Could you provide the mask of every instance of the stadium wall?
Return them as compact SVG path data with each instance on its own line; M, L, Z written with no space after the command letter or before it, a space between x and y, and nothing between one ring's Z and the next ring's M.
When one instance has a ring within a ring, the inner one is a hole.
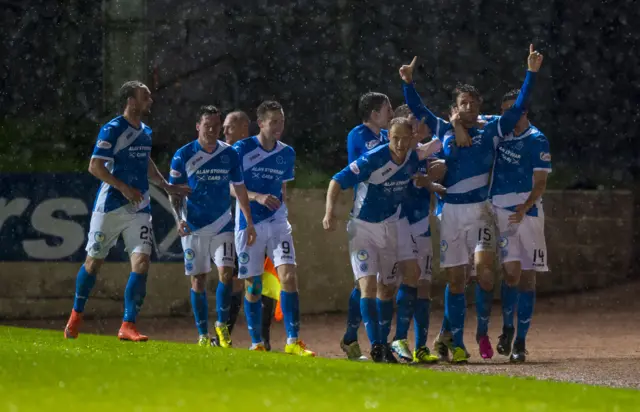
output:
M570 292L602 287L621 281L628 277L633 254L633 195L626 191L552 191L545 195L546 227L550 272L538 277L538 288L541 293ZM317 313L346 310L347 297L353 284L349 262L345 226L351 202L351 195L343 192L337 214L344 217L335 233L325 233L322 228L325 194L324 190L291 190L288 203L294 234L300 281L301 307L303 313ZM17 252L5 253L10 245L23 244L25 248L30 240L19 240L27 231L12 226L11 217L7 218L6 211L11 199L2 198L1 241L4 250L0 264L0 318L52 318L66 316L72 304L76 273L83 255L84 239L65 238L64 227L56 229L63 239L62 245L78 245L77 249L63 259L36 262L32 257L15 258ZM189 283L183 273L183 265L178 259L159 258L156 254L151 268L148 293L142 316L190 316L188 293ZM117 254L103 266L87 310L88 315L106 317L122 315L123 294L129 271L128 263ZM439 304L445 279L436 269L434 276L434 300ZM36 213L27 208L26 213L31 215L31 222L43 229L43 217L33 218ZM161 231L162 225L157 216L161 207L154 208L154 231ZM88 223L88 210L84 209L83 222ZM210 288L214 290L216 281L211 279ZM54 219L56 224L65 223L62 219ZM215 299L215 293L210 293L210 299ZM41 209L41 202L33 211Z

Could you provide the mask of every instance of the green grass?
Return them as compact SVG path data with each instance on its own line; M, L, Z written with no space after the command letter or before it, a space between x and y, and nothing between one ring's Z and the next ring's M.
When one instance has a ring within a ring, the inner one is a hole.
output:
M0 410L30 411L80 410L87 411L127 410L142 411L196 410L236 411L265 410L290 411L371 410L404 410L469 411L510 410L514 411L633 410L640 402L640 392L628 390L496 376L484 376L431 371L427 369L397 365L381 365L324 359L304 359L273 353L253 353L246 350L224 350L164 342L130 343L117 341L115 337L84 335L77 341L62 340L62 332L0 327Z

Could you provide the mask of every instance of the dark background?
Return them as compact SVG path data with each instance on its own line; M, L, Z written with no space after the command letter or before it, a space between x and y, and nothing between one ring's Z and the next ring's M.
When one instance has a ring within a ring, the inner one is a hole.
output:
M496 113L502 94L521 85L530 41L545 55L532 109L532 120L550 139L554 163L552 186L563 188L578 184L614 188L631 186L638 166L639 72L640 7L633 0L607 1L407 1L303 0L293 1L181 1L159 0L147 2L145 18L131 22L130 31L146 33L147 82L156 100L149 123L154 130L154 155L160 165L180 146L195 136L194 114L200 104L213 103L228 111L239 107L255 118L255 108L263 99L277 99L284 105L287 122L284 140L293 145L306 168L330 174L345 164L345 134L359 122L354 108L359 95L371 89L389 94L394 106L403 103L397 68L418 54L420 65L416 79L420 93L430 107L443 116L450 101L450 91L457 81L473 83L484 95L483 113ZM113 26L98 1L0 1L0 170L33 170L48 171L85 166L100 125L116 114L105 93L104 37Z

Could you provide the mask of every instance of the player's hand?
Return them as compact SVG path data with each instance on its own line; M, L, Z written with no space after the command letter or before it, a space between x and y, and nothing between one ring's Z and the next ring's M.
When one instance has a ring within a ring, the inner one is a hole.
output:
M184 237L190 235L190 229L186 221L182 220L180 220L177 226L178 232L181 237Z
M323 219L323 227L325 230L330 232L335 231L336 227L336 220L335 216L327 214L326 213Z
M521 204L516 206L516 211L515 213L510 215L508 218L509 223L515 224L520 223L523 219L527 211L527 209L524 204Z
M257 234L254 226L253 225L249 225L245 228L245 232L247 236L247 240L246 242L247 246L251 246L255 243L257 236Z
M443 160L435 160L430 162L428 167L427 174L433 182L437 182L441 181L444 177L446 173L447 169L446 164Z
M259 194L255 196L255 201L264 206L268 208L269 210L274 211L278 209L281 205L281 204L280 200L276 197L272 195L268 194Z
M456 146L461 147L468 147L472 146L472 141L468 133L454 133ZM458 110L454 108L450 117L450 122L454 127L454 132L462 126L460 122L461 121L460 116Z
M136 205L142 202L143 201L143 197L142 193L138 190L128 185L125 185L121 190L122 195L129 201L133 204Z
M417 56L414 56L413 60L412 61L409 65L402 65L399 71L400 76L404 82L408 84L412 83L413 79L413 73L417 60Z
M183 184L179 185L169 184L171 183L165 183L167 184L163 185L163 189L170 195L184 197L190 194L191 190L188 186L188 185Z
M530 44L529 54L527 62L528 64L528 70L532 72L538 72L541 66L543 59L543 55L536 51L535 52L534 45Z

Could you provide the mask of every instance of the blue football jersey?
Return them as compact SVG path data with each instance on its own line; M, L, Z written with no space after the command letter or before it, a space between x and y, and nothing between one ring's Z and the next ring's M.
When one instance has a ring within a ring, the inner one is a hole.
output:
M343 190L356 186L354 196L354 205L351 215L356 218L371 223L396 220L404 216L401 206L406 196L406 192L412 180L412 176L417 172L419 161L418 156L415 151L410 151L402 164L396 164L392 159L389 144L384 144L366 153L339 172L333 177L340 185Z
M92 158L103 159L107 168L115 178L140 191L143 195L143 201L136 206L130 203L118 190L103 182L100 186L93 207L93 211L106 213L126 206L127 211L150 213L150 201L148 177L148 169L150 154L152 147L152 130L142 122L139 129L134 128L123 116L118 116L102 127L100 131L93 151Z
M389 142L388 135L388 131L384 129L381 129L380 134L376 135L370 128L363 124L360 124L350 131L347 137L348 162L350 163L356 160L363 154L373 149L378 146Z
M502 116L491 116L490 121L482 128L473 127L467 130L472 140L472 147L460 147L456 146L453 126L448 122L434 115L423 103L413 84L403 84L403 88L406 102L411 110L418 119L424 119L436 137L442 141L443 148L439 157L445 160L447 167L447 172L442 184L448 189L443 199L445 203L460 204L478 203L488 199L490 172L493 164L495 149L497 147L498 139L511 132L526 109L535 79L535 73L527 72L523 86L515 104Z
M295 152L293 148L279 141L271 151L266 151L260 144L257 136L253 136L235 143L234 148L238 153L243 173L244 181L248 191L276 196L282 203L282 183L294 180ZM250 204L254 225L273 217L286 218L287 214L286 206L283 202L278 210L273 211L253 200ZM236 217L237 227L240 231L246 227L246 218L237 206Z
M214 234L233 231L234 226L232 218L230 205L231 197L229 183L242 184L243 180L238 155L231 146L219 140L214 151L210 153L204 150L197 140L195 140L179 149L175 154L171 162L170 183L175 184L186 184L192 189L183 206L182 217L187 223L191 231L203 234Z
M411 226L411 231L414 236L431 236L429 221L430 203L431 192L428 189L417 187L413 180L409 185L407 192L407 196L402 206L405 214ZM423 174L427 174L427 159L419 162L418 173Z
M492 203L498 207L514 211L516 206L524 203L528 198L533 187L533 171L542 171L551 172L551 157L548 139L536 128L531 125L522 135L516 136L512 133L501 139L498 145L496 159L492 177L491 192ZM537 216L542 212L541 205L543 200L539 199L536 204L526 213L531 216Z

